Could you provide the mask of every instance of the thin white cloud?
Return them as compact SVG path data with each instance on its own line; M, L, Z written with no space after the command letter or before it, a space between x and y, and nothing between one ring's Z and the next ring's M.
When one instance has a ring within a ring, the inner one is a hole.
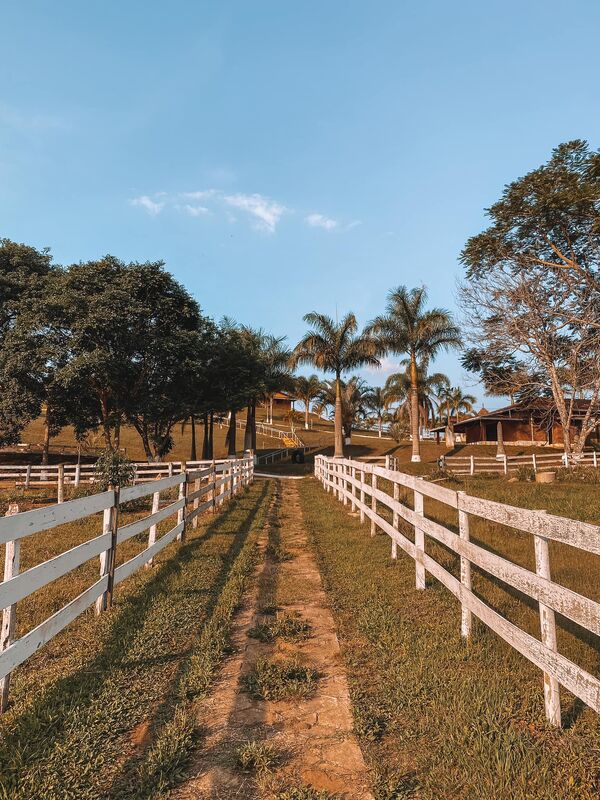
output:
M329 231L336 229L339 223L335 220L318 213L311 213L305 217L305 222L311 227L317 227Z
M205 200L212 197L219 193L214 189L208 189L206 190L195 191L187 192L182 192L180 195L181 198L189 200Z
M177 210L181 210L190 216L194 217L198 217L210 214L210 210L206 206L186 204L182 206L176 206Z
M363 224L361 220L354 220L346 226L346 230L351 230Z
M274 232L282 216L288 209L281 204L271 200L257 193L251 194L244 194L239 193L232 195L225 195L223 199L229 205L247 212L257 220L257 227L271 233Z
M165 202L157 202L153 200L147 195L144 195L134 198L130 201L132 205L142 207L150 216L156 216L161 212L165 205Z

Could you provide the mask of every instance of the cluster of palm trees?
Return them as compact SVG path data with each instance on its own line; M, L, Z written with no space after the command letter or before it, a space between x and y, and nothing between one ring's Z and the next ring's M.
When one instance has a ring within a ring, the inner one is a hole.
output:
M385 313L377 317L359 332L355 315L350 312L337 322L326 315L312 311L303 318L311 326L292 352L291 366L310 365L319 370L333 374L333 380L321 383L316 375L298 379L296 395L304 402L307 426L309 404L316 399L318 412L328 406L333 407L336 457L344 457L344 445L354 424L371 413L376 418L380 433L384 421L408 418L412 442L412 461L420 461L420 424L430 422L440 410L444 411L449 426L453 415L472 411L475 398L450 385L449 379L441 373L428 374L429 365L440 352L461 346L460 332L448 311L441 308L426 309L427 294L424 286L411 289L401 286L389 292ZM369 387L362 379L355 377L343 382L342 375L363 367L377 367L384 355L401 356L404 370L389 376L384 387Z

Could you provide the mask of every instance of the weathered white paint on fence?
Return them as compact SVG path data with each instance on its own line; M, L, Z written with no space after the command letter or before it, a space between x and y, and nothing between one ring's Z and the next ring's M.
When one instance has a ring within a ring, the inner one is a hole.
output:
M579 548L589 553L600 554L600 527L536 511L508 506L457 492L400 472L353 461L316 456L314 473L326 489L337 488L338 497L353 496L363 521L366 515L371 521L371 530L378 528L392 538L392 558L397 555L397 545L416 561L416 586L424 590L426 571L436 578L458 598L461 604L461 635L470 637L473 614L543 671L546 714L551 724L560 725L559 683L596 711L600 711L600 680L557 652L555 611L595 634L600 636L600 604L551 580L548 540L553 540ZM515 626L473 593L471 586L471 564L539 602L541 641ZM532 534L536 560L536 571L532 572L470 541L469 516L475 516ZM459 534L424 516L424 497L432 498L458 510ZM460 557L460 581L425 551L425 535L435 539ZM413 509L399 501L399 486L414 491ZM413 526L415 534L414 544L398 530L400 519ZM377 476L388 479L393 485L393 498L378 487ZM377 502L392 510L392 524L377 513ZM364 481L364 472L372 474L372 485ZM354 496L356 487L360 487L360 499ZM351 485L352 495L341 483ZM357 468L362 476L359 481L356 477Z

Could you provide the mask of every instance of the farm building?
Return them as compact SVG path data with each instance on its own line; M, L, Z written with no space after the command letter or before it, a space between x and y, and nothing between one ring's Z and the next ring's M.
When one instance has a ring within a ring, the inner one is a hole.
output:
M493 443L498 441L498 429L501 425L503 442L518 445L532 445L530 444L563 446L563 434L556 408L550 401L540 399L530 403L517 403L491 412L481 413L476 416L454 423L454 431L468 444ZM573 434L576 434L588 409L589 403L584 400L575 402L571 428ZM590 439L600 440L600 425L597 425L595 434L590 435Z
M286 392L281 391L274 394L272 398L274 412L278 415L287 413L291 410L291 406L294 399L291 395Z

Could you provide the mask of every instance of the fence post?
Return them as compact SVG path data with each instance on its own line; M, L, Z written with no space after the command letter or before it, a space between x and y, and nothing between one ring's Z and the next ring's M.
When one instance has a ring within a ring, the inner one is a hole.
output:
M104 577L108 572L109 560L109 548L100 554L100 578ZM111 522L113 506L109 506L111 507L104 509L103 516L103 534L109 533L111 530ZM95 609L97 615L107 608L106 602L107 604L106 591L96 600Z
M537 465L536 458L535 454L532 454L532 466L535 474L536 472L537 474Z
M213 458L211 467L212 471L210 476L208 477L212 479L212 489L209 493L209 498L212 502L212 513L215 514L216 512L216 489L215 485L216 481L216 466Z
M507 456L505 453L503 457L504 463L504 474L507 475L508 473L508 463Z
M459 520L459 532L460 538L467 542L470 541L469 517L468 513L460 509L461 500L465 493L463 492L458 492ZM472 628L472 613L467 607L461 597L461 636L466 639L471 638ZM467 590L471 590L472 586L471 571L471 563L466 557L460 556L460 575L461 585Z
M152 524L149 529L148 543L148 547L155 543L156 539L157 529L157 524ZM152 514L158 513L160 506L160 492L156 492L153 494L152 507ZM145 566L148 568L153 564L153 558L148 560Z
M341 463L342 483L342 496L343 504L345 507L348 503L347 490L348 489L347 476L349 468L345 462Z
M360 472L361 476L360 497L360 501L361 505L360 510L360 521L362 525L365 520L365 513L364 509L365 501L365 472L363 467Z
M475 471L474 457L472 454L470 457L470 475L473 476Z
M183 529L177 537L178 541L185 541L186 510L187 511L186 505L187 501L187 484L186 461L181 461L181 473L184 478L183 482L179 485L178 499L184 501L183 508L179 509L178 512L177 523L179 524L183 523Z
M201 483L200 479L196 479L194 483L194 491L197 492L201 489ZM199 506L199 497L196 497L193 502L193 510L196 511ZM197 528L198 520L198 515L195 515L193 519L192 525L194 529Z
M356 507L356 489L355 485L356 473L356 469L353 464L350 468L350 473L352 481L351 484L351 511L355 513Z
M106 550L106 572L108 575L108 583L105 596L106 598L103 609L105 610L111 608L113 603L113 597L115 586L115 571L117 564L117 538L119 530L119 495L121 490L118 486L114 486L114 504L110 510L110 521L109 525L110 535L110 550Z
M59 464L57 472L57 504L64 503L64 464Z
M3 580L7 581L19 574L20 562L20 539L6 542ZM11 644L14 634L16 623L16 603L3 609L0 639L0 652L6 650ZM10 680L10 672L0 680L0 714L7 710L8 703ZM5 516L12 516L19 513L19 506L15 503L10 503Z
M172 461L168 463L168 477L172 477L173 473L173 463Z
M371 495L371 509L374 515L377 513L377 503L375 495L375 491L377 488L377 476L373 471L371 486L372 490ZM371 520L371 528L370 533L371 537L375 536L376 532L376 527L375 520L373 517Z
M544 672L544 693L546 717L551 724L557 727L561 727L561 714L559 686L557 679ZM543 644L551 650L557 652L557 646L555 616L555 611L539 601L541 636ZM541 577L551 581L548 540L544 536L534 535L536 573Z
M25 485L25 489L29 489L30 485L31 477L32 465L28 463L26 470Z
M394 508L392 515L392 523L393 527L397 532L399 525L399 516L396 510ZM399 492L400 488L398 483L394 481L393 486L393 497L394 501L399 502ZM392 550L391 555L392 559L397 559L397 545L396 541L392 538Z
M385 467L388 471L390 468L390 457L391 456L387 455L385 457Z
M76 465L74 483L75 487L79 487L81 480L81 464L78 462Z
M415 566L416 572L416 588L422 590L426 588L425 569L423 559L425 546L424 535L424 531L415 524L415 529L414 533L416 550ZM417 515L424 516L424 501L423 494L415 488L414 493L414 510Z
M594 449L593 454L593 466L596 467L597 467L597 453Z

